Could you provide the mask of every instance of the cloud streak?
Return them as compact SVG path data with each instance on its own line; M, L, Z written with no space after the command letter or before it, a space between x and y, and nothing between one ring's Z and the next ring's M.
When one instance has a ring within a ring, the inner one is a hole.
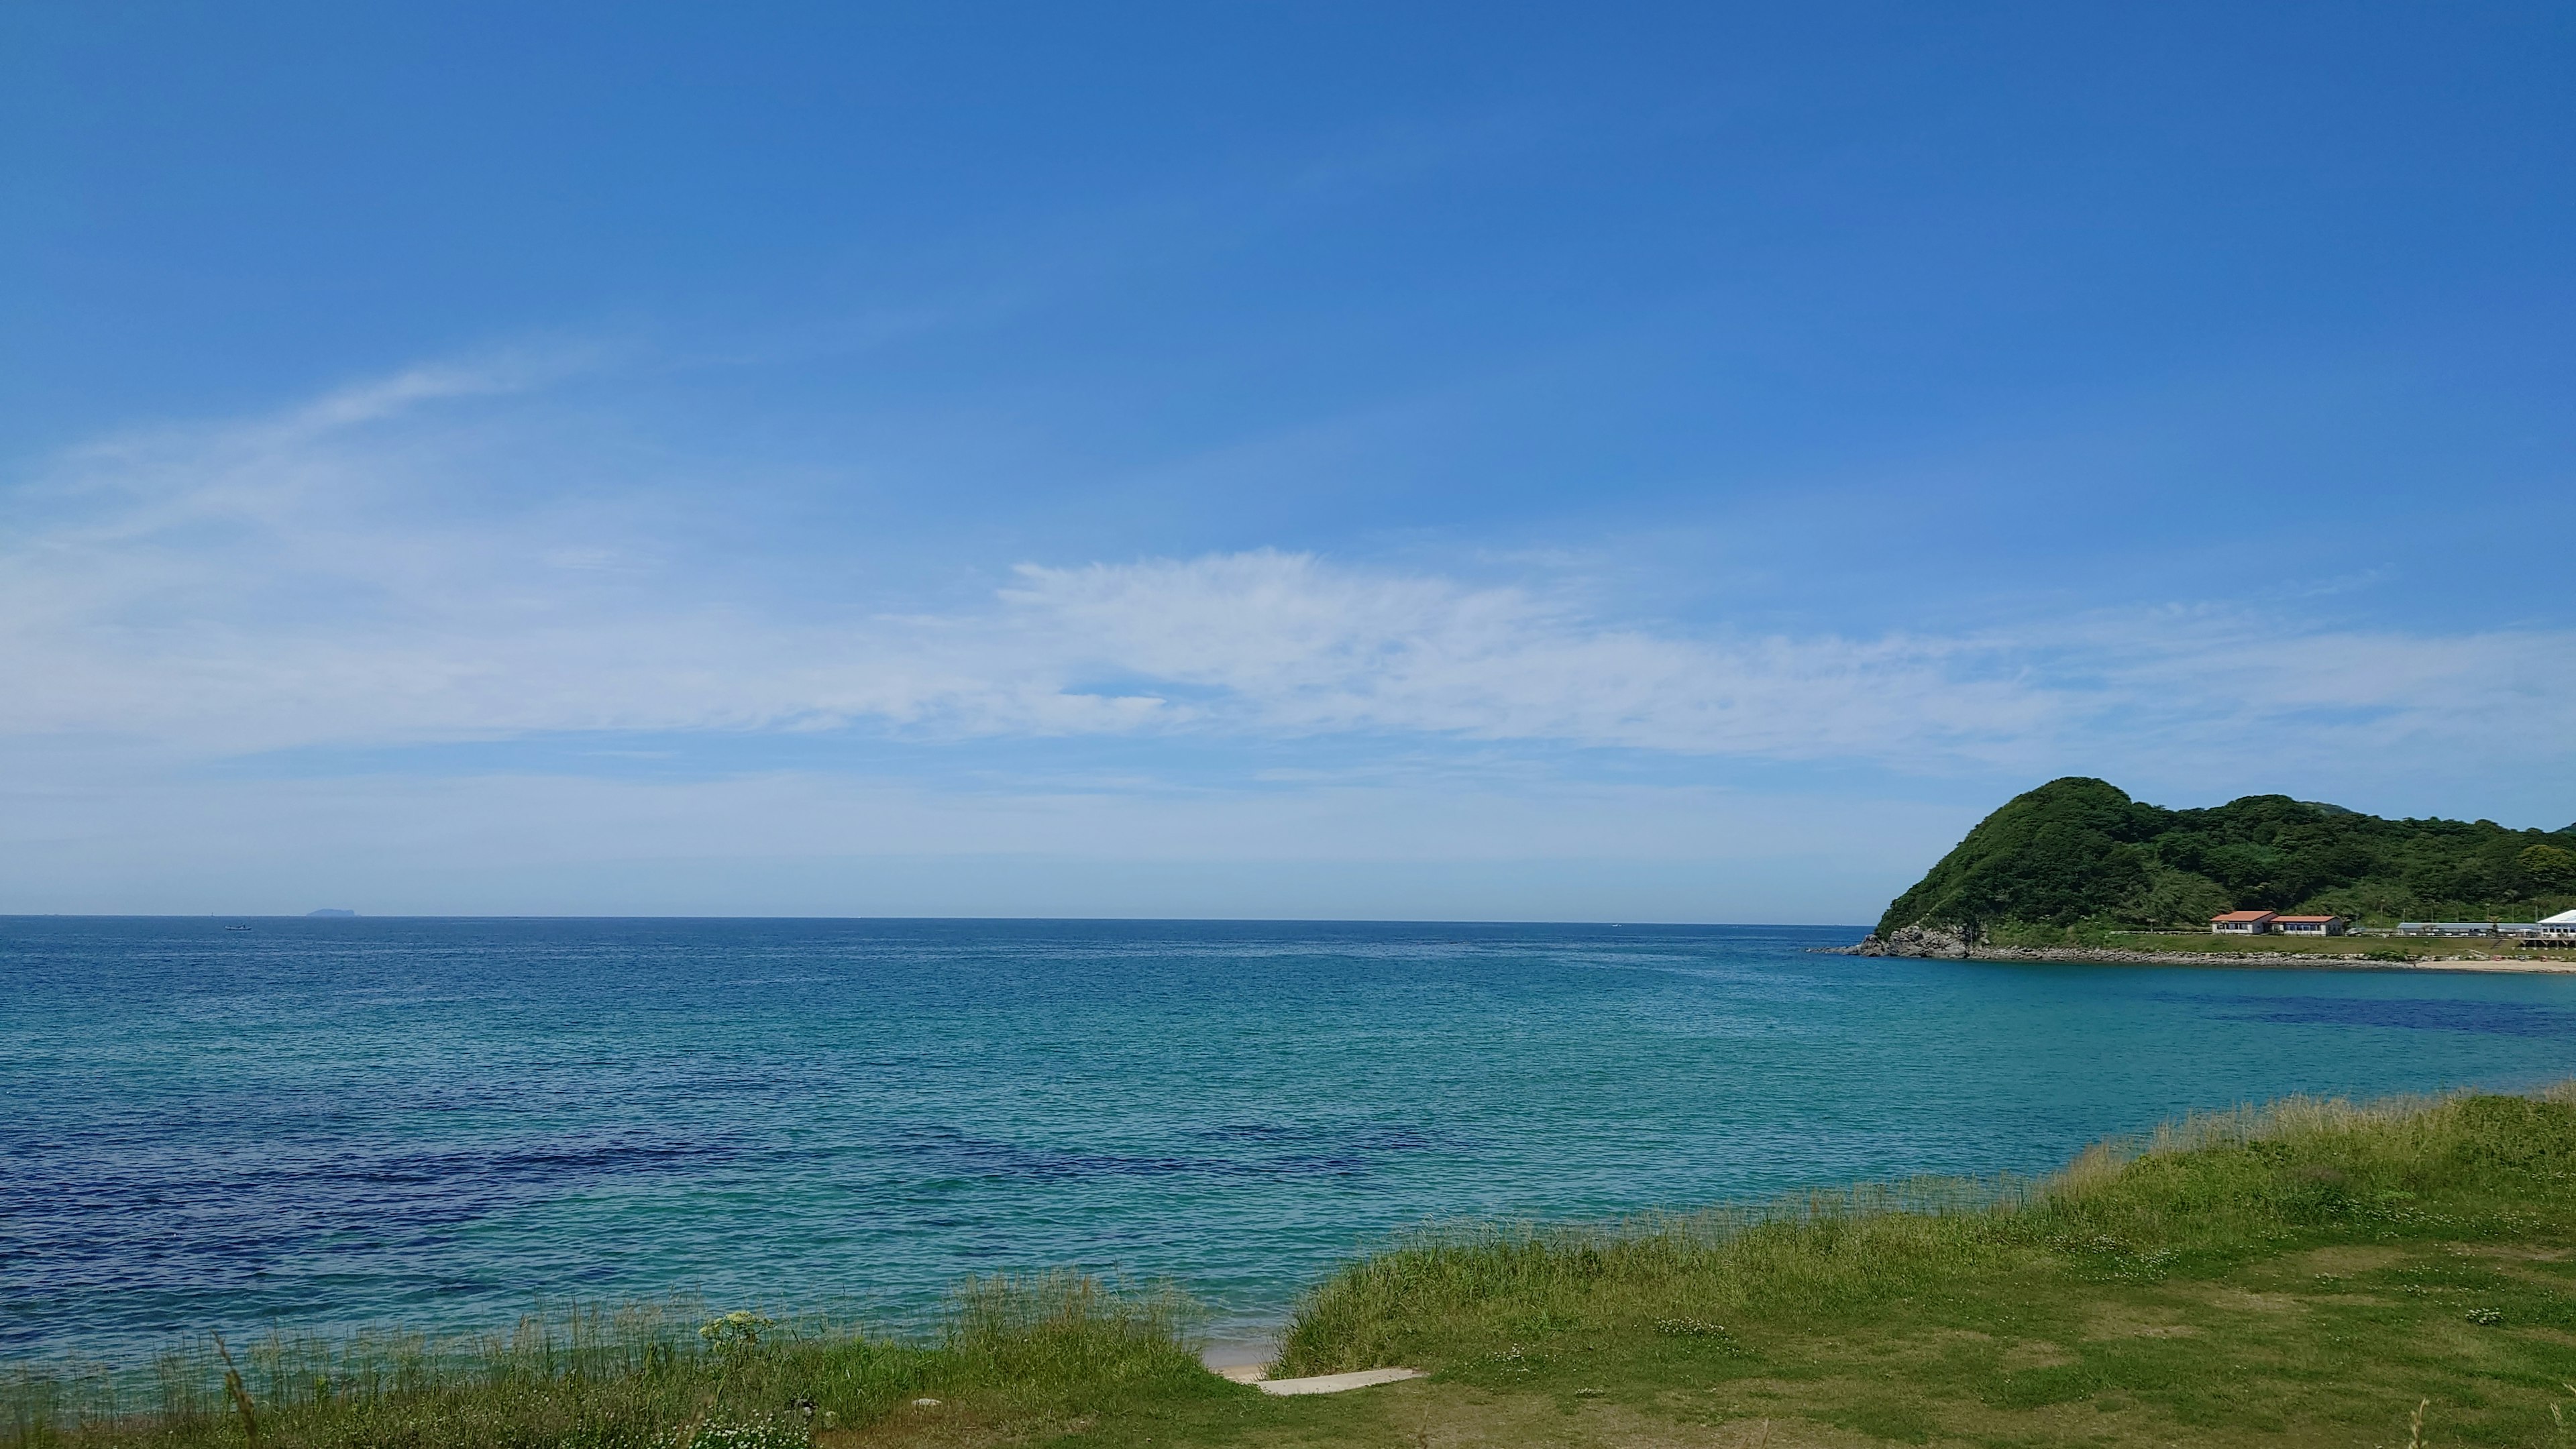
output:
M548 374L542 366L424 369L252 422L113 439L68 454L0 498L0 675L0 735L123 739L180 757L588 731L877 731L922 741L1108 735L1396 737L1940 770L2046 767L2116 738L2127 755L2469 747L2500 758L2563 762L2571 748L2549 721L2576 717L2575 637L2541 630L2438 636L2346 631L2246 608L2200 607L2034 620L1973 633L1788 636L1624 620L1548 588L1358 565L1276 550L1016 569L981 605L936 612L865 612L850 598L797 608L752 604L739 576L686 547L687 520L573 490L497 490L482 472L505 447L477 407L522 396Z

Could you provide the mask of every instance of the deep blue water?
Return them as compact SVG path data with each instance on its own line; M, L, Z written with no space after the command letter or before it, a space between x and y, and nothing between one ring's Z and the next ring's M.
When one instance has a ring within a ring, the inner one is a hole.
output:
M1408 1224L1467 1216L1592 1217L1895 1175L2046 1170L2089 1141L2183 1112L2300 1091L2367 1095L2466 1084L2522 1086L2571 1072L2576 978L1980 965L1818 956L1857 929L1035 922L266 920L0 918L0 1354L129 1353L210 1328L494 1325L545 1298L705 1293L720 1306L868 1305L892 1320L926 1312L961 1274L1064 1264L1180 1281L1236 1327L1272 1320L1335 1260Z

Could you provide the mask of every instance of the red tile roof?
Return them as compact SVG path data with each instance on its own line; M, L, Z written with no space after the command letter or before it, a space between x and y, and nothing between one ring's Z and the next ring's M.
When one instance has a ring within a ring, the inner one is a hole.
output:
M2235 911L2212 917L2213 923L2246 922L2257 922L2274 918L2274 913L2263 911Z

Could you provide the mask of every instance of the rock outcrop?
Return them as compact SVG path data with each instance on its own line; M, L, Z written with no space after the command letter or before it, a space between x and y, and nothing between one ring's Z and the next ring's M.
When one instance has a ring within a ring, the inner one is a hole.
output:
M1874 932L1848 952L1854 955L1965 959L1975 954L1973 932L1967 927L1924 924L1901 926L1885 937Z

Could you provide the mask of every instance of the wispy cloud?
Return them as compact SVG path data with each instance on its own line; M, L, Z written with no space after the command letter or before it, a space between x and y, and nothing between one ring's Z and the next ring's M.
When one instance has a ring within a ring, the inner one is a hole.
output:
M2442 746L2562 761L2571 747L2553 722L2576 716L2575 637L2534 631L2435 636L2340 630L2269 608L2208 606L2024 621L1971 634L1753 635L1716 623L1647 626L1541 585L1481 582L1269 550L1062 566L1023 564L981 606L906 614L750 605L723 570L697 562L668 517L535 493L496 504L474 482L473 407L535 387L552 364L420 370L247 423L110 438L62 458L0 499L0 676L0 732L117 737L196 755L581 731L803 731L863 727L927 740L1163 732L1225 737L1375 735L1892 766L2042 768L2117 744L2124 755ZM487 506L447 506L461 488Z
M2042 728L2053 707L2044 695L2012 680L1986 677L1949 641L1690 637L1619 625L1527 588L1465 585L1449 578L1336 566L1311 555L1260 552L1060 569L1024 566L1003 599L1071 661L1181 687L1188 717L1228 728L1326 732L1360 730L1423 732L1483 740L1540 739L1583 745L1806 758L1981 750Z

